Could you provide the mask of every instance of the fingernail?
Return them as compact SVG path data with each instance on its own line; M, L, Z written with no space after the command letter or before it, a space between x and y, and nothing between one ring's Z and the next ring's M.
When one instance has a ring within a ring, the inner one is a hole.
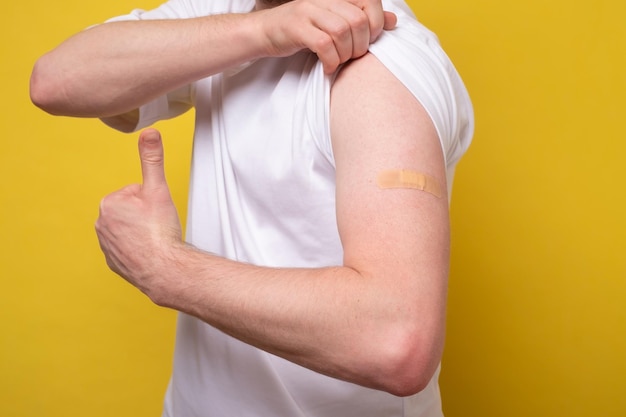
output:
M157 144L159 140L159 136L158 132L153 130L151 130L144 132L144 134L143 139L145 143L150 145Z

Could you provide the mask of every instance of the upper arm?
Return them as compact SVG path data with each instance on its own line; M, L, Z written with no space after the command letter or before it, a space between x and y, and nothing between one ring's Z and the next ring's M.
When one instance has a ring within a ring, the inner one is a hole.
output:
M337 221L344 251L344 265L353 268L375 283L380 296L391 298L391 308L413 323L420 334L420 343L426 343L433 354L429 361L438 362L442 342L449 255L449 227L445 164L441 145L432 121L417 99L370 53L342 68L331 91L331 134L336 167L336 181ZM403 188L381 189L377 184L377 177L381 171L407 169L434 177L443 191L441 197L416 189Z

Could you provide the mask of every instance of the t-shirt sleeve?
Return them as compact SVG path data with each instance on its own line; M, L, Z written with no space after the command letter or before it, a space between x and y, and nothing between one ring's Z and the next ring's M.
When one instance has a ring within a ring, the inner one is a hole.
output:
M456 163L469 147L472 138L474 125L472 104L466 89L458 73L450 60L441 47L436 36L416 20L406 5L400 1L391 0L385 4L385 9L394 11L399 18L395 29L383 32L377 41L370 46L370 52L375 56L396 76L424 107L434 124L440 139L448 169L452 169Z

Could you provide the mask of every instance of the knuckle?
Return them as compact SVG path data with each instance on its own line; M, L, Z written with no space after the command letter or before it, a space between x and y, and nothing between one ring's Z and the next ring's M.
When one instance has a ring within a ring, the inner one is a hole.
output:
M360 57L364 55L368 52L369 46L370 45L365 45L361 47L357 46L354 47L352 58L356 58Z
M162 165L164 160L164 156L162 152L156 151L145 151L142 156L142 160L147 164L152 165Z
M97 235L100 237L104 236L109 226L108 227L108 222L104 215L100 214L96 220L94 224L94 229Z
M344 21L334 25L330 30L331 37L332 36L336 38L341 39L342 39L348 36L351 32L351 27L349 22L348 21Z
M315 52L320 53L326 53L330 50L334 48L334 43L331 37L326 35L324 36L319 36L314 43L315 51Z
M362 30L362 29L369 28L369 20L367 16L364 12L360 12L358 13L353 13L348 19L348 21L351 27Z
M99 212L101 216L106 212L108 205L109 200L109 196L106 196L102 198L99 204Z

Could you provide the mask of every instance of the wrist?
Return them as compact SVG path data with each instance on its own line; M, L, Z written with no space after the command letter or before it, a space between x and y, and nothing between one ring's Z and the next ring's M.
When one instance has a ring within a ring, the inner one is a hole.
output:
M159 306L178 310L179 300L183 298L184 288L188 287L187 280L189 275L185 270L186 260L193 249L193 247L182 241L176 241L166 246L159 255L154 256L150 273L152 277L150 280L151 284L145 293L153 303Z
M248 43L253 49L255 55L254 59L277 56L275 44L272 38L271 29L272 31L271 23L268 23L269 13L273 12L268 9L258 9L257 9L247 14L244 24Z

